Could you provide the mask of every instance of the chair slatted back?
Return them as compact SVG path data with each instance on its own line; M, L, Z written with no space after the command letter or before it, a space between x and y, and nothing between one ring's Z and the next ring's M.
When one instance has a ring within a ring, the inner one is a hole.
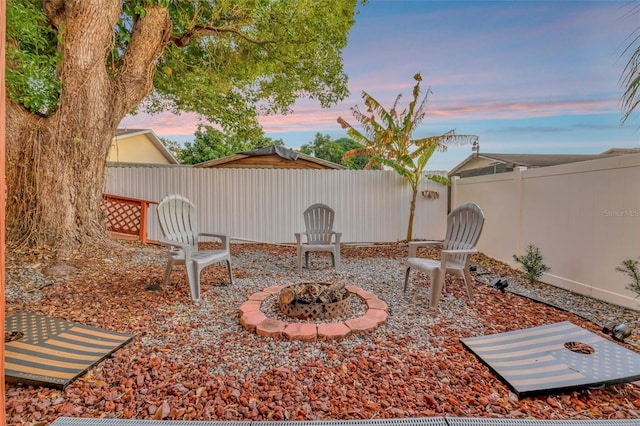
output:
M484 215L480 207L473 203L466 203L451 211L447 218L447 233L443 245L444 249L469 249L474 248L478 240L484 224ZM452 257L452 261L466 265L469 255L461 254Z
M163 198L158 205L157 210L160 226L165 238L171 241L182 243L187 243L192 247L197 249L198 235L196 211L195 205L186 198L177 194L172 194Z
M304 218L307 236L307 240L309 245L318 244L331 244L333 225L335 214L333 209L324 204L319 203L312 205L304 211Z

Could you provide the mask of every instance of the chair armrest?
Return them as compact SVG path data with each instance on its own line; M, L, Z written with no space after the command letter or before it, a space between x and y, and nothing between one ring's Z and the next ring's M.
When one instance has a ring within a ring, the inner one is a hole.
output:
M456 249L442 250L441 253L444 254L454 254L452 255L459 254L473 254L478 253L478 250L474 248L470 248L472 249Z
M332 232L332 233L335 237L335 244L339 245L341 240L342 234L341 232Z
M307 235L305 230L305 232L298 232L294 234L296 239L297 244L300 245L302 244L302 235Z
M198 234L198 237L211 237L220 239L222 244L222 248L226 250L230 249L229 248L229 237L227 234L211 233L202 233L202 232Z
M478 253L478 249L472 248L470 249L450 249L441 251L441 267L446 269L447 260L450 256L458 254L473 254ZM469 262L467 257L467 261L465 267L467 267Z
M160 244L169 248L170 252L177 249L183 251L185 255L185 261L189 260L191 256L191 246L187 243L182 243L170 240L162 239L162 237L159 241Z
M443 244L442 243L441 241L418 241L416 242L410 242L408 243L409 249L409 255L408 257L412 258L417 257L417 249L421 247L431 246Z

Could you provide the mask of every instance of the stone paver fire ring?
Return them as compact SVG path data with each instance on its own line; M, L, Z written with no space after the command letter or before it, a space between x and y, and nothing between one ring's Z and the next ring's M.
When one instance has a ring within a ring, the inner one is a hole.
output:
M388 316L388 305L375 294L355 286L345 286L346 290L361 298L367 306L367 310L364 315L341 322L322 323L302 322L289 322L268 318L261 310L262 303L268 298L277 295L287 285L279 285L265 288L261 291L252 294L240 307L239 313L241 325L248 330L265 337L277 337L284 336L291 340L299 340L308 341L336 339L343 338L352 333L358 334L372 331L386 323Z

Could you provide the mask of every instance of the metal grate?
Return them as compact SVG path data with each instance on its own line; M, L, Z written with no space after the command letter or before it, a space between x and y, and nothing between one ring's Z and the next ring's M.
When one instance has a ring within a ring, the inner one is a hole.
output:
M60 417L53 421L50 426L185 426L190 424L200 426L249 426L252 422L236 421L184 421L148 420L126 419L91 418L80 418Z
M184 426L188 425L207 426L247 426L251 425L268 426L447 426L445 419L441 417L417 418L389 419L357 420L332 420L310 421L258 421L254 422L244 421L182 421L109 419L101 418L99 419L60 417L50 424L54 426L170 426Z
M52 422L51 426L184 426L188 425L207 426L249 426L253 424L261 426L640 426L640 420L636 419L606 420L550 420L481 418L441 417L389 419L355 420L290 421L258 421L254 422L244 421L175 421L153 420L138 420L77 418L61 417Z
M449 426L640 426L640 419L627 419L605 420L547 420L543 419L537 420L532 419L480 418L469 418L447 417L446 421Z
M391 419L378 419L356 420L329 420L307 421L277 421L255 422L261 426L288 426L301 426L447 426L445 419L441 417L429 417L427 418L413 418Z

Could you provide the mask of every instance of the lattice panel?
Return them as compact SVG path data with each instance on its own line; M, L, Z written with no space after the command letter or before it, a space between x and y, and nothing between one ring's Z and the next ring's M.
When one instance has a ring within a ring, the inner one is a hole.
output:
M142 211L142 205L140 201L127 200L107 198L103 198L101 207L106 214L105 224L108 231L125 234L136 235L140 234Z

